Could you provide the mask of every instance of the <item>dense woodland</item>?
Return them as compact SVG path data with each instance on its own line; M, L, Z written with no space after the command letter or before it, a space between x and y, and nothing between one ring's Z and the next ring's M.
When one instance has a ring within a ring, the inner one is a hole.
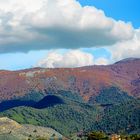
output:
M140 100L131 97L117 88L113 87L107 89L103 89L99 95L95 100L95 104L86 103L81 100L82 99L75 96L79 96L71 93L67 95L64 91L57 95L52 94L44 98L35 104L37 104L41 107L31 106L23 106L12 108L0 113L0 116L7 116L15 120L20 123L27 124L31 124L50 127L56 130L65 136L69 136L80 131L84 131L88 132L94 130L99 131L103 131L108 134L109 133L126 133L128 134L138 132L140 129ZM49 96L51 96L51 100L55 103L49 102Z

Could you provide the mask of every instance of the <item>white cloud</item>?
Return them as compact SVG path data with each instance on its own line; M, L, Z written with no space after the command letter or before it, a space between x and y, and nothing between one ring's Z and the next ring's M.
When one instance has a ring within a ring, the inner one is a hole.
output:
M101 57L102 58L98 58L95 62L96 65L105 65L109 64L109 60L105 58Z
M134 57L135 58L139 58L140 56L140 29L137 29L135 32L135 34L133 38L131 40L125 41L120 42L116 44L109 48L110 51L112 55L112 61L116 61L126 58Z
M38 62L36 66L40 67L51 68L58 68L63 67L65 68L70 67L68 68L79 67L89 65L93 65L94 63L94 59L93 55L89 54L91 53L86 53L78 50L74 50L72 51L73 50L69 51L63 54L61 54L57 52L52 52L48 53L48 55L43 59Z
M22 51L23 52L31 50L45 49L62 48L68 48L95 47L100 46L111 45L121 41L128 40L132 38L135 31L130 23L126 23L122 21L116 21L112 18L106 17L103 11L95 8L96 7L91 7L87 6L83 7L75 0L0 0L0 28L1 32L0 33L0 53L12 52Z

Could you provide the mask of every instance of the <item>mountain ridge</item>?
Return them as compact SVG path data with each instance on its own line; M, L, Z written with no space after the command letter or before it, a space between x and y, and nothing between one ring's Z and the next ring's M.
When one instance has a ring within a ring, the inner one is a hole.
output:
M97 96L102 89L102 88L106 87L106 88L114 86L118 87L122 90L127 92L130 95L134 97L139 98L140 96L140 59L133 59L125 61L122 60L123 64L119 62L111 65L105 66L92 66L76 68L58 68L54 69L36 68L17 71L0 71L0 102L7 100L11 100L20 98L30 94L33 90L36 93L41 93L45 96L46 94L55 93L59 92L61 90L68 91L79 94L87 103L93 96Z

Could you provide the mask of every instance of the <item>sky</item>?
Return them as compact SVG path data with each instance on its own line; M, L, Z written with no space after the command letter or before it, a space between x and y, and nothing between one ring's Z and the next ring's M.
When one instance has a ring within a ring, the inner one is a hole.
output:
M140 58L140 21L139 23L140 15L140 2L137 0L89 0L23 0L0 0L0 69L15 70L37 67L53 68L60 67L79 67L89 65L104 65L111 64L122 59L133 57Z
M140 21L139 23L140 15L140 5L139 7L140 1L138 0L79 0L79 2L80 2L82 6L88 5L90 6L94 6L99 9L102 9L105 13L107 16L112 17L117 20L122 20L126 22L132 22L132 23L135 28L139 28L140 26Z

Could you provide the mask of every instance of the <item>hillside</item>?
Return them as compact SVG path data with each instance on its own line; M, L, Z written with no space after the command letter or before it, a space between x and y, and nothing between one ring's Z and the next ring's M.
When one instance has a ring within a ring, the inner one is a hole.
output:
M39 109L32 107L25 107L25 106L13 108L0 113L0 116L6 116L17 121L18 122L25 124L32 124L37 125L54 128L56 130L62 134L66 135L70 135L70 133L78 132L80 130L84 128L89 128L91 123L96 121L98 119L98 115L102 112L103 109L99 106L97 105L93 106L75 101L71 100L68 98L60 97L63 100L64 104L56 104L55 106L51 106L46 108ZM48 105L47 101L46 104Z
M120 133L118 132L128 133L137 132L140 128L139 123L140 125L140 100L133 99L129 99L123 102L118 102L122 100L121 99L116 102L117 103L107 104L97 104L91 105L75 101L68 98L63 98L62 101L63 99L64 104L55 104L54 106L46 107L41 109L37 109L33 107L25 107L25 106L13 108L6 111L0 113L0 116L6 116L17 121L17 122L25 124L30 124L37 125L54 128L56 130L65 136L71 137L70 136L71 134L76 133L80 131L83 131L102 130L107 133ZM47 101L46 104L48 104Z
M63 138L63 136L61 134L50 128L45 127L41 127L32 125L22 125L6 117L2 117L4 118L0 118L0 140L21 140L32 139L36 140L40 138L47 138L45 139L54 138Z
M74 134L78 132L85 131L87 132L92 131L103 131L108 134L117 133L124 133L129 134L139 132L140 128L140 98L140 59L126 59L116 63L112 65L106 66L91 66L71 69L67 68L51 69L36 68L18 71L0 71L0 116L9 118L16 121L15 125L26 129L31 128L30 134L33 129L32 128L40 126L39 129L45 131L42 127L48 127L53 129L65 136L70 137ZM14 140L15 135L8 134L7 136ZM30 124L28 125L22 125L24 124ZM19 127L18 130L22 130ZM38 135L40 132L38 129ZM4 137L3 133L1 136ZM21 131L19 133L23 134Z
M45 96L49 94L56 93L56 94L61 91L74 94L80 96L85 102L89 102L92 103L92 99L98 95L102 89L103 88L108 88L113 86L117 87L126 92L131 96L139 98L140 96L140 59L127 59L118 62L112 65L104 66L92 66L77 68L62 68L52 69L34 68L25 70L15 71L0 71L0 101L23 98L26 99L31 100L39 100L43 98Z

